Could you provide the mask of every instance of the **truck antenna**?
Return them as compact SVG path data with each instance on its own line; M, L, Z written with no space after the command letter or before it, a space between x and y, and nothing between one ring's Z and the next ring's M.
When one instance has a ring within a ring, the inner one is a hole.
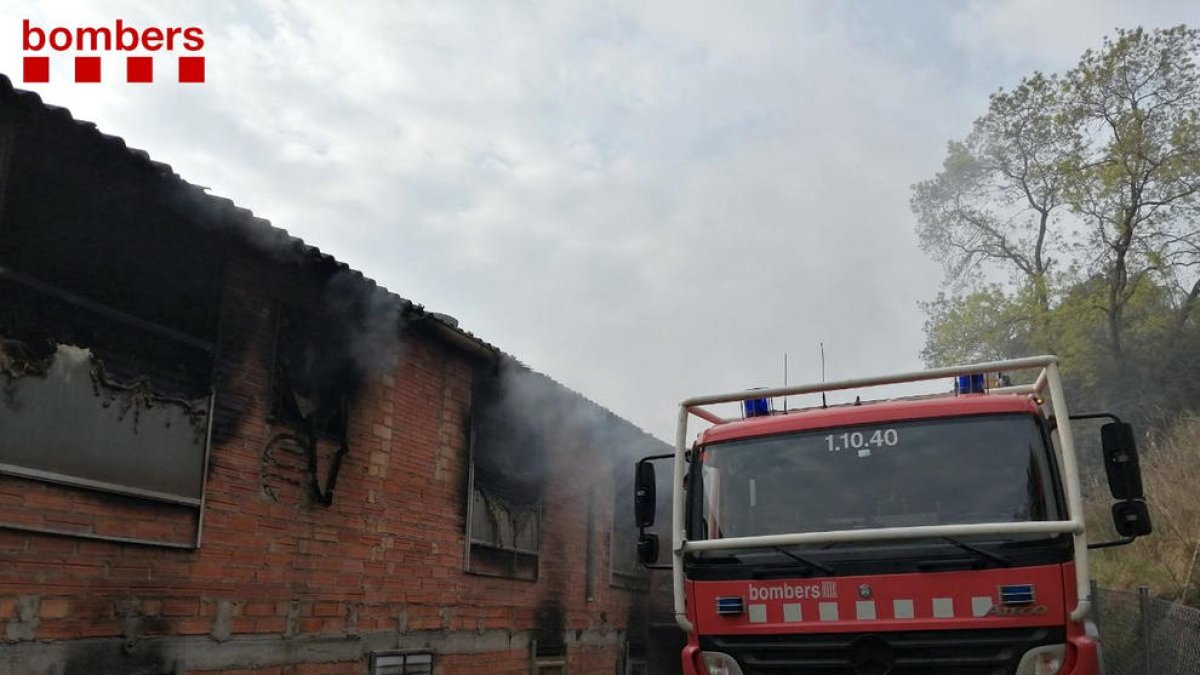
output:
M783 386L786 388L788 384L788 355L785 350L783 357L784 357L783 361L784 369ZM783 400L783 412L786 414L788 410L788 398L785 393Z
M821 383L825 384L825 355L823 341L819 343L820 356L821 374ZM826 392L822 390L822 408L827 408Z

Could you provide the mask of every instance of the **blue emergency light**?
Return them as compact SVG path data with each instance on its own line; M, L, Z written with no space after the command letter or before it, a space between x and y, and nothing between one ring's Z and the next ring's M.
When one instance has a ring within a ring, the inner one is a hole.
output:
M770 415L770 408L768 398L757 398L755 399L748 399L743 401L744 416L747 418Z
M716 610L718 615L730 616L743 614L745 610L745 603L743 597L718 597L716 601Z
M961 394L986 393L986 378L984 373L975 373L967 375L961 375L957 377L955 387L957 393Z
M1006 606L1017 605L1026 605L1033 604L1036 598L1033 584L1015 584L1013 585L1003 585L999 587L1001 604Z

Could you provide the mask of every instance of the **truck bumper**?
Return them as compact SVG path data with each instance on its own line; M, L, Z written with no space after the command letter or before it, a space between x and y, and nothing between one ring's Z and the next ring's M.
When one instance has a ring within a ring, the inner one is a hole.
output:
M1070 645L1068 662L1059 675L1105 675L1102 667L1099 642L1089 636L1078 636L1067 639ZM699 660L699 646L690 640L688 645L682 650L682 675L708 675Z
M1104 675L1101 664L1100 649L1099 643L1091 637L1086 636L1075 636L1068 639L1070 646L1068 662L1061 675Z
M699 646L690 642L682 651L682 671L683 675L709 675L703 671L702 666L698 666L699 654Z

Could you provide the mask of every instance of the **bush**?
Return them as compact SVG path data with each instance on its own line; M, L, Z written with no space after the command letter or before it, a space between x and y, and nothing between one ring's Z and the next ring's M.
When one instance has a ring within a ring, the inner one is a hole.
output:
M1129 589L1148 584L1156 596L1200 607L1200 415L1184 416L1163 436L1142 449L1142 466L1147 498L1154 525L1154 533L1127 546L1091 552L1093 575L1102 587ZM1112 532L1110 510L1111 502L1103 485L1092 485L1086 505L1086 516L1093 539L1097 540Z

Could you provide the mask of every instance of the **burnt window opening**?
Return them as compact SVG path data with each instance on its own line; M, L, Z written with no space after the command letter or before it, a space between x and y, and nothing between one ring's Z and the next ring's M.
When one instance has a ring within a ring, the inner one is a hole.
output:
M189 549L199 545L198 511L203 507L203 489L212 414L212 345L152 321L41 281L30 274L5 267L0 258L0 429L0 473L38 483L45 525L35 528L63 535ZM79 491L103 493L92 498L107 512L121 516L101 519L84 528L67 519ZM0 508L0 528L29 529L27 514L10 515Z
M479 463L473 460L470 467L471 478L467 533L468 551L466 571L470 573L530 580L537 580L539 573L539 553L541 533L541 502L512 497L511 493L492 490L486 470L481 472Z
M194 341L176 339L141 322L122 320L119 313L100 310L93 304L71 302L71 297L4 277L0 279L0 430L0 473L47 485L37 490L53 490L41 504L46 524L37 528L68 536L125 541L175 548L198 547L198 512L202 505L212 409L212 353ZM102 519L82 529L69 518L76 491L99 493L94 499L122 517ZM0 507L0 528L28 529L28 514L10 514Z
M279 441L301 448L307 458L308 485L318 504L331 505L341 463L350 448L350 407L370 377L394 372L398 358L404 319L405 302L355 273L336 271L320 279L309 279L320 284L309 305L302 308L277 302L273 309L275 334L273 350L269 421L291 427L292 431L275 434L263 456ZM326 471L318 471L321 440L337 445Z
M287 440L303 449L307 462L308 488L313 498L322 505L331 506L342 460L349 450L349 409L356 376L346 343L351 332L343 325L279 303L274 310L276 315L270 414L272 421L292 426L298 433L277 435L272 443ZM320 476L319 443L323 438L337 444L324 480Z
M465 569L468 573L532 580L538 579L544 483L545 479L543 409L538 406L541 397L526 389L530 380L521 372L505 367L498 372L477 371L473 388L469 448L466 533L467 551Z
M568 673L568 652L565 638L566 624L566 614L564 605L558 596L552 595L542 599L535 612L535 627L532 633L530 643L530 665L532 674L555 675Z
M342 355L347 352L334 344L338 331L329 326L323 326L315 314L279 303L276 308L271 416L273 421L288 424L306 433L311 432L322 438L342 439L349 429L348 402L352 380L351 364Z
M123 353L107 359L108 350L37 335L34 331L15 330L0 316L0 429L0 473L123 495L189 506L200 506L211 409L211 393L169 376L174 369ZM148 353L172 353L170 345L154 349L154 338L142 335ZM191 357L186 348L176 348L182 357Z
M160 172L143 170L98 149L86 134L64 133L63 116L46 114L40 109L11 106L3 114L12 143L0 152L0 351L0 472L28 482L28 490L42 493L40 530L64 535L185 548L197 547L212 411L212 371L220 309L226 239L221 233L201 227L173 204ZM111 516L73 530L68 518L81 490ZM28 514L13 514L0 505L0 527L30 530Z

